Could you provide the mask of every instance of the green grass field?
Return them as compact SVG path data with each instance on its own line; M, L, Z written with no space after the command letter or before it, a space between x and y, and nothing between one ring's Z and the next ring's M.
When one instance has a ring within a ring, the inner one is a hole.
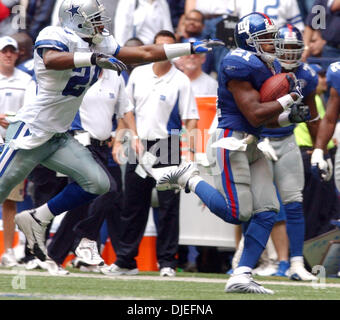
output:
M192 301L197 300L340 300L340 279L326 278L325 283L320 282L318 287L310 283L293 281L277 277L255 277L255 279L266 287L275 291L275 295L235 294L224 293L224 287L228 276L223 274L189 273L181 272L177 274L176 278L160 278L158 272L143 272L135 276L111 277L99 274L79 272L75 269L69 268L71 274L66 276L51 276L45 271L32 271L4 269L0 269L0 300L136 300L188 300Z

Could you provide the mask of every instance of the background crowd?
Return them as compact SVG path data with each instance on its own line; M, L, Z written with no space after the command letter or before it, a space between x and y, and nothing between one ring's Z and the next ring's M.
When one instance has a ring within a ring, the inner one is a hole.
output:
M217 94L217 76L220 63L227 52L234 49L233 30L239 18L253 11L265 12L279 26L290 22L304 33L304 46L303 61L310 63L319 76L317 91L317 105L320 116L324 114L328 96L326 80L326 71L331 62L340 60L340 1L318 0L256 0L237 1L231 0L102 0L108 16L112 18L111 31L121 46L151 44L160 30L168 30L175 35L173 42L186 42L198 39L218 38L223 40L227 45L203 56L195 55L180 58L175 61L176 68L183 72L190 79L182 85L192 92L183 103L183 110L190 107L196 97ZM28 84L34 75L32 61L33 45L40 31L48 25L59 26L58 11L62 0L0 0L0 98L0 124L3 138L8 125L5 118L19 109L35 85ZM104 139L109 159L105 165L114 173L119 192L110 208L115 211L111 216L107 211L89 222L100 221L95 232L86 232L86 226L81 231L81 235L105 244L106 226L115 251L120 251L118 262L120 269L126 269L133 275L137 267L134 259L145 228L151 201L151 194L155 184L152 178L143 179L135 173L135 165L121 169L111 156L112 139L92 138L91 143L102 148ZM231 266L231 260L225 256L221 259L216 248L178 246L179 221L179 195L174 192L164 193L158 191L159 213L155 220L160 240L157 249L159 263L164 275L173 276L177 266L189 271L203 271L226 272ZM295 138L303 156L305 175L305 185L303 193L303 202L305 218L305 241L334 229L330 221L340 219L340 202L333 178L328 182L316 180L310 173L310 158L313 147L312 141L307 139L302 123L295 130ZM68 182L67 177L58 175L39 165L20 188L2 204L2 214L5 251L1 261L4 266L15 266L18 262L12 247L14 232L13 215L26 208L37 207L58 193ZM60 265L68 252L60 252L64 244L56 245L57 237L52 242L51 255ZM128 71L123 73L129 96L134 102L136 98L129 82L130 75L135 66L129 66ZM78 214L94 215L103 208L103 203L98 203L89 208L81 208ZM40 263L27 251L21 262L29 264L29 268L36 268ZM328 147L333 162L340 135L336 133ZM188 128L198 118L196 114L188 112L182 119ZM75 251L80 241L75 235L67 239L70 251ZM160 75L173 72L170 65L159 65ZM132 79L135 87L142 86L142 76L135 73ZM152 148L150 133L144 133L148 151ZM144 199L133 187L139 184L144 193ZM236 229L235 238L237 245L240 235ZM17 42L11 43L6 36L12 37ZM147 66L143 66L144 76L148 72ZM15 94L11 91L9 87L16 87ZM217 268L216 259L222 260ZM139 112L135 104L136 119ZM75 135L77 128L70 128ZM122 183L129 180L128 187ZM70 222L69 230L75 226ZM322 6L325 11L316 10ZM213 265L209 265L209 261L214 261ZM112 274L116 270L107 270ZM151 83L156 88L159 84ZM8 46L14 49L5 50ZM136 199L142 200L139 205ZM104 227L100 228L105 219Z

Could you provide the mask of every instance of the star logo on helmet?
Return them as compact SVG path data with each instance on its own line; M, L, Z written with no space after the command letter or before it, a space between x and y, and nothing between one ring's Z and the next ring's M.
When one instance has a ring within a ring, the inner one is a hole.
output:
M71 14L71 19L73 19L75 15L81 16L80 12L79 11L80 6L76 6L72 4L71 6L72 7L65 11Z

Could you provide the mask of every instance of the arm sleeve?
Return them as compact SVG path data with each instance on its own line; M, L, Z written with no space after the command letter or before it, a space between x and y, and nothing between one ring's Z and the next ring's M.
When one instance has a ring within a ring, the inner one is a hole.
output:
M137 0L120 0L117 5L116 12L114 22L114 31L115 37L120 46L123 46L127 40L131 38L133 34L133 16L135 1Z
M172 23L171 18L170 10L167 1L164 0L163 3L164 16L163 19L163 29L166 30L173 32L174 32Z
M133 111L134 107L128 96L123 78L121 77L119 77L120 84L119 89L118 97L117 102L117 109L116 107L117 113L117 118L121 119L122 118L124 117L124 114L130 111Z
M333 87L338 93L340 96L340 65L337 61L336 63L331 64L328 68L326 75L327 82L328 86Z

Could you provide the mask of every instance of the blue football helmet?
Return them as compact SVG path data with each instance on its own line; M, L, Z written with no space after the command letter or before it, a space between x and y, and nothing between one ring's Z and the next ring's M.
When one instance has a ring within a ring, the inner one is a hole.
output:
M92 38L92 42L96 44L102 41L104 36L108 36L109 32L107 31L108 25L111 20L110 18L104 15L105 9L99 0L64 0L61 5L59 9L59 19L62 27L68 28L72 30L82 38Z
M235 41L238 47L248 51L255 52L255 54L262 57L266 61L272 61L276 58L274 52L272 53L263 51L261 45L270 43L274 44L277 28L274 23L269 17L262 13L257 12L253 12L241 18L235 28L234 35ZM264 38L265 34L268 36Z
M299 29L290 24L286 24L278 30L276 37L275 45L276 49L276 54L279 61L283 68L290 70L295 68L299 66L300 62L304 49L304 43L302 34Z

